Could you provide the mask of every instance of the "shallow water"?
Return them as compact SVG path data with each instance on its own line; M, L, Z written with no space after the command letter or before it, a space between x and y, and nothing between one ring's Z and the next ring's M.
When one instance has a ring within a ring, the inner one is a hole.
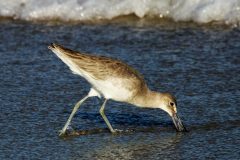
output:
M0 22L0 35L1 39L0 46L0 115L0 159L140 159L144 158L155 159L240 159L239 147L240 121L239 101L240 93L240 78L239 74L240 60L239 56L240 46L239 40L240 36L240 29L221 26L198 25L189 23L177 23L171 22L159 24L139 22L125 23L79 24L58 24L30 23L6 20ZM98 130L102 132L78 136L59 138L57 133L63 126L71 112L74 104L88 92L90 86L86 81L70 72L67 66L60 61L47 47L52 42L57 42L71 48L79 50L117 58L126 62L141 72L150 88L154 90L174 93L178 100L178 111L189 131L188 133L176 133L170 117L162 111L155 109L142 109L126 104L110 101L106 107L106 113L114 128L125 130L122 134L110 135L98 111L103 100L95 98L89 99L80 109L74 118L71 127L78 131L86 130L91 131Z

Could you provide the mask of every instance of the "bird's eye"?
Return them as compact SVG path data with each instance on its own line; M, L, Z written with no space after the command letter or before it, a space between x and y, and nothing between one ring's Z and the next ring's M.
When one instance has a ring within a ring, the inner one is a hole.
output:
M170 102L170 106L172 106L173 108L174 104L173 102L172 102Z

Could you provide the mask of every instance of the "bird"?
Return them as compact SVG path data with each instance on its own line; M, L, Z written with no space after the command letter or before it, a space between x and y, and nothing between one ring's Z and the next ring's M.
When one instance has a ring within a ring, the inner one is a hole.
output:
M116 133L118 129L114 129L106 116L104 112L105 106L108 100L112 100L116 101L131 104L143 108L156 108L161 109L166 112L172 119L175 126L176 130L180 132L187 131L177 113L177 100L172 94L153 91L149 89L145 81L143 76L136 70L131 67L127 64L120 60L108 57L102 56L86 53L79 52L65 47L56 43L52 43L47 47L59 58L68 66L73 73L78 75L86 79L88 83L90 83L91 87L87 95L77 102L72 111L67 121L64 126L60 132L59 136L65 135L68 127L69 126L74 115L84 101L91 97L96 97L103 98L104 101L100 108L99 112L106 124L111 133Z

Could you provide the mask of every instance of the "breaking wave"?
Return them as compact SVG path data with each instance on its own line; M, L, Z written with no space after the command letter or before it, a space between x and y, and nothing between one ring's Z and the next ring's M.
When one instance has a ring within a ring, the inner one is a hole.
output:
M240 0L66 0L0 0L0 17L10 17L15 19L28 20L28 21L35 20L49 20L57 19L63 21L92 21L102 19L110 20L114 18L133 14L140 18L149 17L159 17L159 21L162 18L169 18L175 21L191 21L199 23L219 22L226 24L240 24Z

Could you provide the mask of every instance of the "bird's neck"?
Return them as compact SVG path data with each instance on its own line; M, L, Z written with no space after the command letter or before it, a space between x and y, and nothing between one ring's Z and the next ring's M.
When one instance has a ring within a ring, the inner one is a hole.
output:
M152 91L148 89L147 91L139 95L138 95L133 99L132 104L140 107L153 108L159 108L159 106L161 102L161 93L153 91Z

